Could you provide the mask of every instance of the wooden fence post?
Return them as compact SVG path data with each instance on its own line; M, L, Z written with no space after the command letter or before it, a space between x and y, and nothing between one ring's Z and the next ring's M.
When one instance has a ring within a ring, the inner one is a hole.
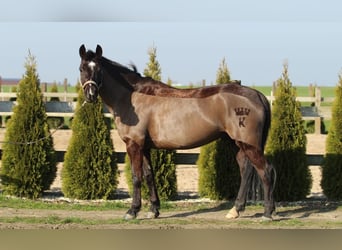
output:
M0 75L0 92L2 92L2 79ZM4 101L4 98L2 97L1 101Z
M42 91L43 93L47 92L47 83L43 82L45 83L42 83L42 86L41 89L42 87ZM46 102L47 101L47 97L43 97L44 101Z
M321 94L321 89L318 87L316 87L315 90L315 105L318 109L321 105L321 99L322 101Z
M321 105L321 99L322 101L321 94L321 89L318 87L316 87L315 90L315 102L316 112L318 112ZM320 134L321 132L321 118L320 116L315 118L315 134Z
M67 78L65 78L63 83L64 87L64 93L67 93L67 89L68 87L67 84L68 86L67 79ZM67 101L67 98L65 94L64 101Z

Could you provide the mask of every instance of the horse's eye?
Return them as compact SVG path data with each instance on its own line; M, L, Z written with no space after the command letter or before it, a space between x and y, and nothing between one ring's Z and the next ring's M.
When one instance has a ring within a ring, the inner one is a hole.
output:
M79 70L81 73L83 71L81 67L80 66Z

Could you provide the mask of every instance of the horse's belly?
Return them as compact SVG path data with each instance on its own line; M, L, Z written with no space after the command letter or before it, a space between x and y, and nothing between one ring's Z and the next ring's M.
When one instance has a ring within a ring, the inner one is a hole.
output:
M208 143L216 139L220 136L220 132L213 128L205 130L201 129L199 130L195 127L190 130L182 128L176 129L169 129L167 133L161 133L159 130L159 133L151 138L154 147L168 149L188 149L198 147Z

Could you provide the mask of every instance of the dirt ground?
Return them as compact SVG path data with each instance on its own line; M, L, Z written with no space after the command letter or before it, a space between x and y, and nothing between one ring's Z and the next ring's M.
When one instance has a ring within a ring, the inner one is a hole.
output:
M28 229L32 228L65 229L76 228L107 229L119 229L144 228L148 229L199 228L290 228L342 228L342 213L341 209L337 209L337 204L326 201L324 196L320 187L321 171L319 166L309 166L313 177L313 184L311 192L307 200L286 206L286 209L282 208L284 204L278 204L277 214L274 218L275 223L269 224L260 223L263 207L252 208L248 206L239 219L230 221L224 218L229 208L221 203L213 203L212 208L193 211L169 212L161 211L160 219L153 223L121 223L98 225L83 225L70 223L59 225L20 223L0 223L0 229ZM0 208L0 218L27 217L41 217L55 216L63 218L77 217L80 218L108 220L122 218L124 211L74 211L52 210L22 209ZM177 204L193 202L194 203L211 202L207 200L198 198L197 189L198 174L196 166L192 165L178 165L176 169L179 195L183 198ZM315 135L308 135L307 154L324 154L326 135ZM66 202L64 198L60 196L61 181L60 174L63 164L59 162L58 167L58 175L50 190L50 194L57 194L46 198L53 202ZM55 150L66 150L71 132L68 130L58 130L54 135ZM127 186L123 170L123 164L119 164L119 169L120 173L118 191L124 197L123 201L130 202L130 198L127 198ZM125 151L125 146L118 137L116 131L112 131L112 136L116 152ZM299 219L299 225L282 225L290 219ZM144 220L144 213L140 212L138 219ZM3 131L0 130L0 140L3 139ZM174 223L175 220L184 220L184 223L180 222ZM193 149L192 152L198 152L198 149Z

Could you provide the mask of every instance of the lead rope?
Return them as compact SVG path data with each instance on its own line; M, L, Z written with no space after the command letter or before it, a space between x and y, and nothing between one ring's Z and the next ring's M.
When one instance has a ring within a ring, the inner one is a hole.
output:
M5 144L22 145L30 145L35 144L39 142L47 139L53 136L53 134L54 134L64 126L64 124L62 124L56 128L48 135L33 141L20 142L12 141L0 141L0 144ZM86 101L84 101L79 110L84 107L84 106L86 103ZM69 118L73 118L74 117L76 112L74 112L74 114Z

